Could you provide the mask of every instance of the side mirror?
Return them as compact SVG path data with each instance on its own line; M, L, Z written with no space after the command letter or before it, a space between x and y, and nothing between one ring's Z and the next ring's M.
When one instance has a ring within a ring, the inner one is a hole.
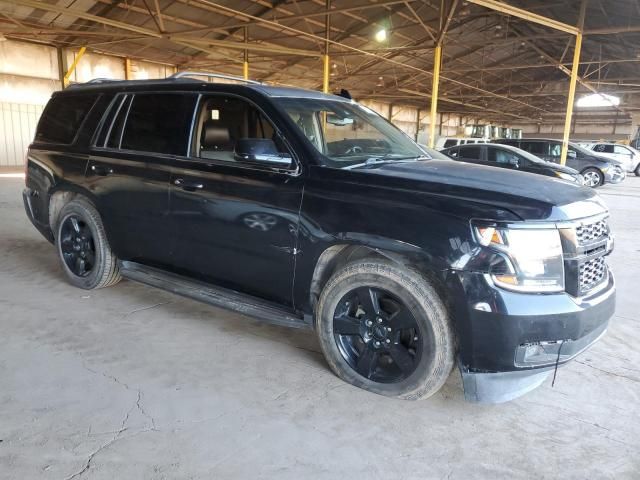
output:
M267 164L278 167L290 167L292 163L291 156L279 152L274 141L270 139L254 138L237 139L234 154L235 159L239 161L250 162L254 163Z
M567 153L567 157L569 158L576 159L577 157L577 152L573 150L568 150Z

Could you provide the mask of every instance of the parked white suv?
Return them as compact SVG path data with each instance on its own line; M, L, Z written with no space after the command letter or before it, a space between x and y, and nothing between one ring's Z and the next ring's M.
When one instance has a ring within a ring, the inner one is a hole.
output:
M602 143L589 143L581 144L586 148L592 150L603 156L611 158L620 162L627 172L633 172L636 176L640 176L640 151L632 147L624 145L612 143L600 142Z

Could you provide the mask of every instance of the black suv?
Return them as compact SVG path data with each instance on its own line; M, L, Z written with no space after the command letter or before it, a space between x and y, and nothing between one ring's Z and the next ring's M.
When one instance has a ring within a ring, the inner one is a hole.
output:
M594 188L607 183L621 183L626 177L626 173L619 162L603 156L598 155L574 143L569 143L566 165L580 172L584 179L584 184ZM500 139L493 142L513 146L526 151L548 162L560 163L562 144L560 140L544 139Z
M297 89L272 87L252 82L242 84L214 83L182 76L158 81L101 81L75 86L54 94L46 107L29 150L24 201L27 214L39 231L56 246L63 270L71 283L85 289L107 287L126 277L283 326L314 328L329 365L343 380L376 393L408 399L426 398L440 389L458 360L467 398L478 401L503 401L523 393L542 382L552 368L572 358L602 336L615 309L614 281L604 260L612 248L607 209L593 190L539 176L452 161L428 159L418 145L376 113L347 98Z
M444 149L442 153L455 160L527 172L561 179L582 185L584 181L583 177L574 169L551 162L546 162L527 152L513 146L493 144L489 143L472 145L468 144Z

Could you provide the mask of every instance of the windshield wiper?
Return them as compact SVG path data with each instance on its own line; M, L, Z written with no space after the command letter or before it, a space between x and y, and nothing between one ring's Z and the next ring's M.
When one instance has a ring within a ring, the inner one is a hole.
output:
M368 158L365 162L355 164L342 168L345 169L353 169L366 167L367 168L378 166L383 164L394 163L415 162L429 159L429 157L422 155L418 156L396 157L392 157L388 154L381 157L372 157Z

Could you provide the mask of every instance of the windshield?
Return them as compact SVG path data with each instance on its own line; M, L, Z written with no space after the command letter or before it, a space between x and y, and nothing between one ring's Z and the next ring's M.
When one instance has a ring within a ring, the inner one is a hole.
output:
M376 163L421 159L425 157L424 152L402 132L373 111L354 102L350 102L304 98L279 98L275 101L281 106L321 155L326 165L339 168L348 167L355 167L361 164L370 165Z
M583 154L588 155L592 155L595 153L594 152L585 148L574 143L569 142L568 146L570 151L572 149Z

